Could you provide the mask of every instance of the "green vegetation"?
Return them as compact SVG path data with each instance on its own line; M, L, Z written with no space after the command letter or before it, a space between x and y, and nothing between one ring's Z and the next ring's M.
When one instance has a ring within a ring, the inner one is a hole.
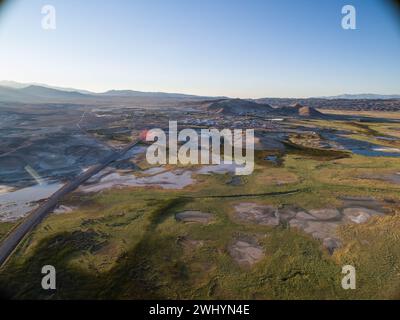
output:
M2 222L4 223L0 223L0 240L4 238L14 226L15 224L16 223L8 222Z
M399 265L400 259L400 210L395 215L376 218L363 225L351 225L343 226L339 232L346 245L335 253L334 258L339 265L348 264L352 265L358 270L357 274L358 288L356 294L357 298L370 299L400 299Z
M157 188L128 188L111 190L91 195L74 193L64 200L64 204L79 207L71 213L50 216L32 233L28 236L0 273L0 287L13 298L136 299L345 299L399 298L400 234L400 215L396 204L400 201L400 184L374 178L400 171L400 160L393 158L372 158L293 144L287 155L274 153L282 158L278 165L264 160L266 151L257 152L255 173L242 178L240 184L231 184L232 174L194 176L197 183L182 190L164 190ZM350 224L340 227L338 234L343 246L330 255L320 242L299 230L283 225L276 227L239 222L235 219L233 206L241 202L254 202L279 206L292 205L306 209L328 208L341 206L341 196L368 196L394 204L388 209L391 214L373 219L362 225ZM240 267L228 252L234 240L252 236L263 249L265 257L251 268ZM195 210L212 213L215 218L210 224L184 223L176 221L175 214L186 210ZM40 290L41 267L48 264L56 266L58 290L50 293ZM341 288L341 267L347 264L355 265L357 272L357 290L346 291ZM356 131L366 131L365 127L347 123ZM0 235L7 231L9 226L0 223ZM341 123L329 122L330 125L340 127Z

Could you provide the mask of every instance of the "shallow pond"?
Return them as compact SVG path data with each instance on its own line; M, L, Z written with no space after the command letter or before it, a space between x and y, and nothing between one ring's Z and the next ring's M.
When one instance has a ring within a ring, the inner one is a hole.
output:
M13 221L17 220L25 215L32 210L37 207L37 202L48 198L59 189L64 185L60 183L49 183L47 184L39 184L25 188L21 189L15 191L7 192L0 194L0 221L6 222L7 221Z
M359 155L374 157L400 157L400 149L394 148L388 148L384 146L364 141L362 141L333 133L324 132L320 135L325 139L333 141L337 143L341 146L343 150L347 150Z

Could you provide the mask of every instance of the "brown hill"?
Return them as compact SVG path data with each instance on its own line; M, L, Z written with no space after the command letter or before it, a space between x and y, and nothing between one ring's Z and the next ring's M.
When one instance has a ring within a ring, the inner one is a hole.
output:
M305 106L298 108L298 113L300 116L307 117L319 117L324 116L323 114L314 108L306 106Z
M275 112L283 116L296 117L310 117L319 118L326 117L328 116L324 114L315 109L315 108L307 106L304 106L299 103L295 103L290 106L286 106L278 107L274 108Z
M292 107L295 111L294 112L298 115L302 117L322 117L325 115L314 108L308 106L304 106L299 103L295 103Z
M265 104L261 104L254 102L246 100L238 99L225 99L227 100L222 100L210 103L207 107L207 110L212 112L225 114L230 115L262 114L269 113L273 112L275 110L269 105Z

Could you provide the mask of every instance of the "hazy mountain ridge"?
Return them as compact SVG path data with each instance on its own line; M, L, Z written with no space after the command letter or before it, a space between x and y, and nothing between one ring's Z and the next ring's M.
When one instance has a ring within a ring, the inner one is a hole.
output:
M153 104L184 101L202 101L206 99L214 99L218 98L175 93L153 92L146 92L130 90L111 90L101 93L97 93L69 88L59 88L46 85L24 84L11 81L0 81L0 102L30 103L34 104L41 103L84 103L93 104L106 103L137 104L148 103Z
M16 90L35 96L41 97L54 98L58 99L61 98L83 98L88 97L88 95L75 91L65 91L46 87L35 85L30 85L30 86Z
M353 100L351 99L358 100L375 100L379 99L383 100L400 99L400 95L392 94L394 95L386 95L367 93L363 93L365 94L343 94L335 96L329 96L315 97L318 99L344 99Z
M27 102L31 101L38 98L37 97L19 90L20 89L9 88L11 87L0 86L0 101L7 102Z
M160 92L146 92L130 90L110 90L102 93L98 93L70 88L60 88L47 85L26 84L10 81L0 81L0 102L33 104L48 103L56 103L102 105L167 106L184 106L192 103L196 104L206 102L215 103L210 110L228 113L268 112L267 107L285 107L290 109L281 109L282 112L294 112L290 107L298 103L310 109L303 109L302 113L316 115L316 109L367 110L386 111L400 111L400 96L394 95L390 96L370 94L354 95L344 95L336 97L316 98L272 98L250 99L234 99L223 97L200 96L187 94ZM358 100L357 97L365 97Z
M19 89L26 88L30 86L38 86L46 88L52 89L69 92L77 92L85 94L97 94L88 90L79 89L62 87L57 86L53 86L41 83L31 82L33 83L21 83L13 81L5 80L2 81L0 81L0 86L5 87L7 87L15 89Z
M147 92L131 90L117 90L113 89L105 92L104 93L96 94L94 95L111 96L115 96L136 97L144 97L148 96L164 98L166 97L181 98L209 98L211 97L206 97L193 95L176 93L156 92Z

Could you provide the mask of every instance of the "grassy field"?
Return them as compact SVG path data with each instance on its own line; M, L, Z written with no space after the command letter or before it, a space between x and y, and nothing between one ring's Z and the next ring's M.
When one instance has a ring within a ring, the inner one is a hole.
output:
M6 236L10 230L14 227L15 223L9 222L2 222L4 223L0 223L0 240L4 238L4 236Z
M391 228L400 223L397 216L380 218L377 223L344 228L342 232L345 245L331 256L322 248L320 243L300 231L283 227L271 227L238 223L230 216L235 202L246 201L281 205L292 204L306 208L317 208L337 204L339 195L356 195L399 198L399 186L356 179L360 170L400 170L400 165L395 158L377 162L361 156L331 161L322 161L290 154L285 159L283 167L260 166L243 186L227 186L228 175L201 176L199 183L185 191L168 192L155 189L128 189L109 191L92 196L75 194L66 199L66 204L80 204L80 208L72 213L50 216L27 238L0 275L1 287L18 298L189 298L202 299L225 298L279 299L296 298L354 298L391 297L390 291L376 291L376 281L360 281L364 288L349 293L340 288L341 265L352 262L364 270L361 275L367 279L375 273L376 256L367 255L370 250L355 242L354 234L363 233L363 240L371 239L380 262L384 267L381 282L387 286L395 285L386 269L400 262L395 241L383 249L386 238L378 239L379 228ZM252 269L243 269L234 262L227 252L228 245L235 239L247 235L255 236L266 253L266 257ZM209 225L183 224L174 220L174 213L187 209L211 212L216 216L216 221ZM58 271L59 290L49 296L40 287L40 267L51 263ZM201 247L187 248L178 241L186 238L203 243ZM282 192L300 189L300 192L288 195L259 195L266 193ZM274 183L277 178L287 180L283 186ZM398 234L395 227L392 234L386 236L395 238Z
M230 184L231 174L195 176L197 183L182 190L164 190L157 188L132 188L116 189L94 194L72 193L63 204L79 207L71 213L50 216L33 232L28 236L0 273L0 286L5 294L14 298L53 299L309 299L388 299L399 298L400 256L400 213L395 203L400 201L400 184L373 178L365 179L366 174L378 177L400 171L399 158L372 158L354 155L334 154L303 148L292 148L276 165L264 160L266 152L258 152L256 171L250 176L243 177L239 185ZM340 196L359 196L391 201L390 214L372 219L368 223L344 225L337 231L343 245L331 255L319 242L300 230L283 225L276 227L239 222L233 217L234 205L243 202L253 202L278 206L293 205L306 209L333 208L341 205ZM265 257L252 267L240 267L230 255L228 248L236 240L252 236L263 249ZM196 210L212 213L215 218L210 224L182 223L175 220L175 214L185 210ZM41 267L49 264L55 266L57 271L57 290L52 293L41 289ZM357 272L357 290L344 291L341 287L341 267L348 264L355 265ZM0 236L10 227L0 223ZM364 131L368 129L346 124L354 130ZM342 126L333 121L330 126ZM317 122L320 126L329 124ZM381 127L372 128L378 131Z

